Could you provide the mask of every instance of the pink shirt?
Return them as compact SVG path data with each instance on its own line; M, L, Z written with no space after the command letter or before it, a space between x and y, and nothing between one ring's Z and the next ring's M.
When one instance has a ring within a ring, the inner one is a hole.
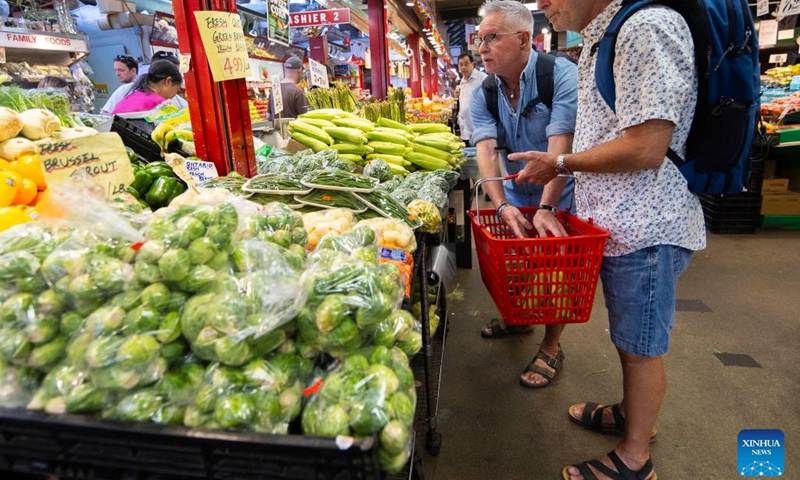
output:
M147 92L135 91L123 98L116 106L111 113L112 115L117 114L134 112L147 111L152 109L167 100L153 92Z

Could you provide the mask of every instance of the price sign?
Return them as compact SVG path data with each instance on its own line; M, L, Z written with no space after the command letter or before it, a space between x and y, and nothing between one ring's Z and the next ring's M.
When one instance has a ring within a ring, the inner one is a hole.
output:
M183 74L187 73L190 69L191 55L189 54L185 55L181 54L179 57L180 63L180 72Z
M787 62L787 54L774 54L769 56L769 63L774 64L782 64Z
M757 3L757 16L759 17L763 16L768 15L769 11L769 1L767 0L758 0Z
M215 178L219 176L214 163L210 162L191 160L186 160L185 165L186 169L191 177L195 180L197 186L207 181Z
M318 86L322 88L328 88L329 84L327 70L324 65L314 60L309 58L310 76L310 82L312 86Z
M225 12L207 11L195 12L196 18L206 54L214 80L218 82L226 80L251 77L251 72L246 43L239 15Z
M280 85L280 77L276 76L272 82L272 86L273 108L274 116L277 117L279 113L281 113L283 109L283 104L282 93Z
M133 172L127 152L118 133L102 133L97 135L65 140L39 143L40 155L45 178L48 185L55 186L73 183L93 183L109 197L122 193L134 180Z
M800 13L800 0L782 0L779 7L777 12L778 18L782 18L790 15L794 15Z

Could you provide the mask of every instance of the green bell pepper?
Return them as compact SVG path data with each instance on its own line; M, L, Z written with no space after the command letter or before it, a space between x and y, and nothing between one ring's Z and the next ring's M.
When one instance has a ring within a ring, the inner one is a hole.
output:
M154 210L161 207L166 206L176 197L182 193L185 187L176 179L161 176L155 179L155 180L145 196L145 200L150 206Z
M145 167L145 171L155 177L167 177L174 178L175 175L171 167L164 162L155 162L149 164Z
M134 170L134 180L131 184L131 187L137 191L140 196L146 194L150 188L154 180L154 176L149 173L143 169Z
M128 193L138 200L140 200L140 194L138 190L131 185L131 186L126 187L126 192Z

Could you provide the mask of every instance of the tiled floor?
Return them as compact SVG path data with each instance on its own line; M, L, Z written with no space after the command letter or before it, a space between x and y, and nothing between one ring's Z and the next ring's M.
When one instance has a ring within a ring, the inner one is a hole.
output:
M668 385L666 400L658 425L660 438L651 451L659 480L737 479L737 435L741 429L776 428L785 432L785 478L800 479L800 377L796 363L800 352L800 231L759 231L757 235L737 236L709 235L707 250L697 253L688 271L681 277L678 296L681 300L670 353L666 358ZM478 333L482 324L498 312L484 289L476 261L474 270L459 270L453 285L466 294L463 300L450 302L450 328L444 360L439 421L443 442L439 457L423 454L425 476L434 480L505 479L560 479L562 466L604 454L615 446L615 439L581 429L567 420L567 406L583 401L618 402L621 392L621 375L617 353L608 338L606 313L601 294L597 298L592 318L587 324L566 327L562 342L566 354L565 367L556 382L544 390L530 391L519 386L518 376L535 353L544 330L538 327L533 335L502 340L483 340Z

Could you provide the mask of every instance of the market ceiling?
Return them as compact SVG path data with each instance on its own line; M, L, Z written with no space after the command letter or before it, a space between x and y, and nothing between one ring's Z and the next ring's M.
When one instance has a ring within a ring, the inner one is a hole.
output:
M478 17L478 10L485 0L436 0L436 7L442 21L459 19L476 18Z

